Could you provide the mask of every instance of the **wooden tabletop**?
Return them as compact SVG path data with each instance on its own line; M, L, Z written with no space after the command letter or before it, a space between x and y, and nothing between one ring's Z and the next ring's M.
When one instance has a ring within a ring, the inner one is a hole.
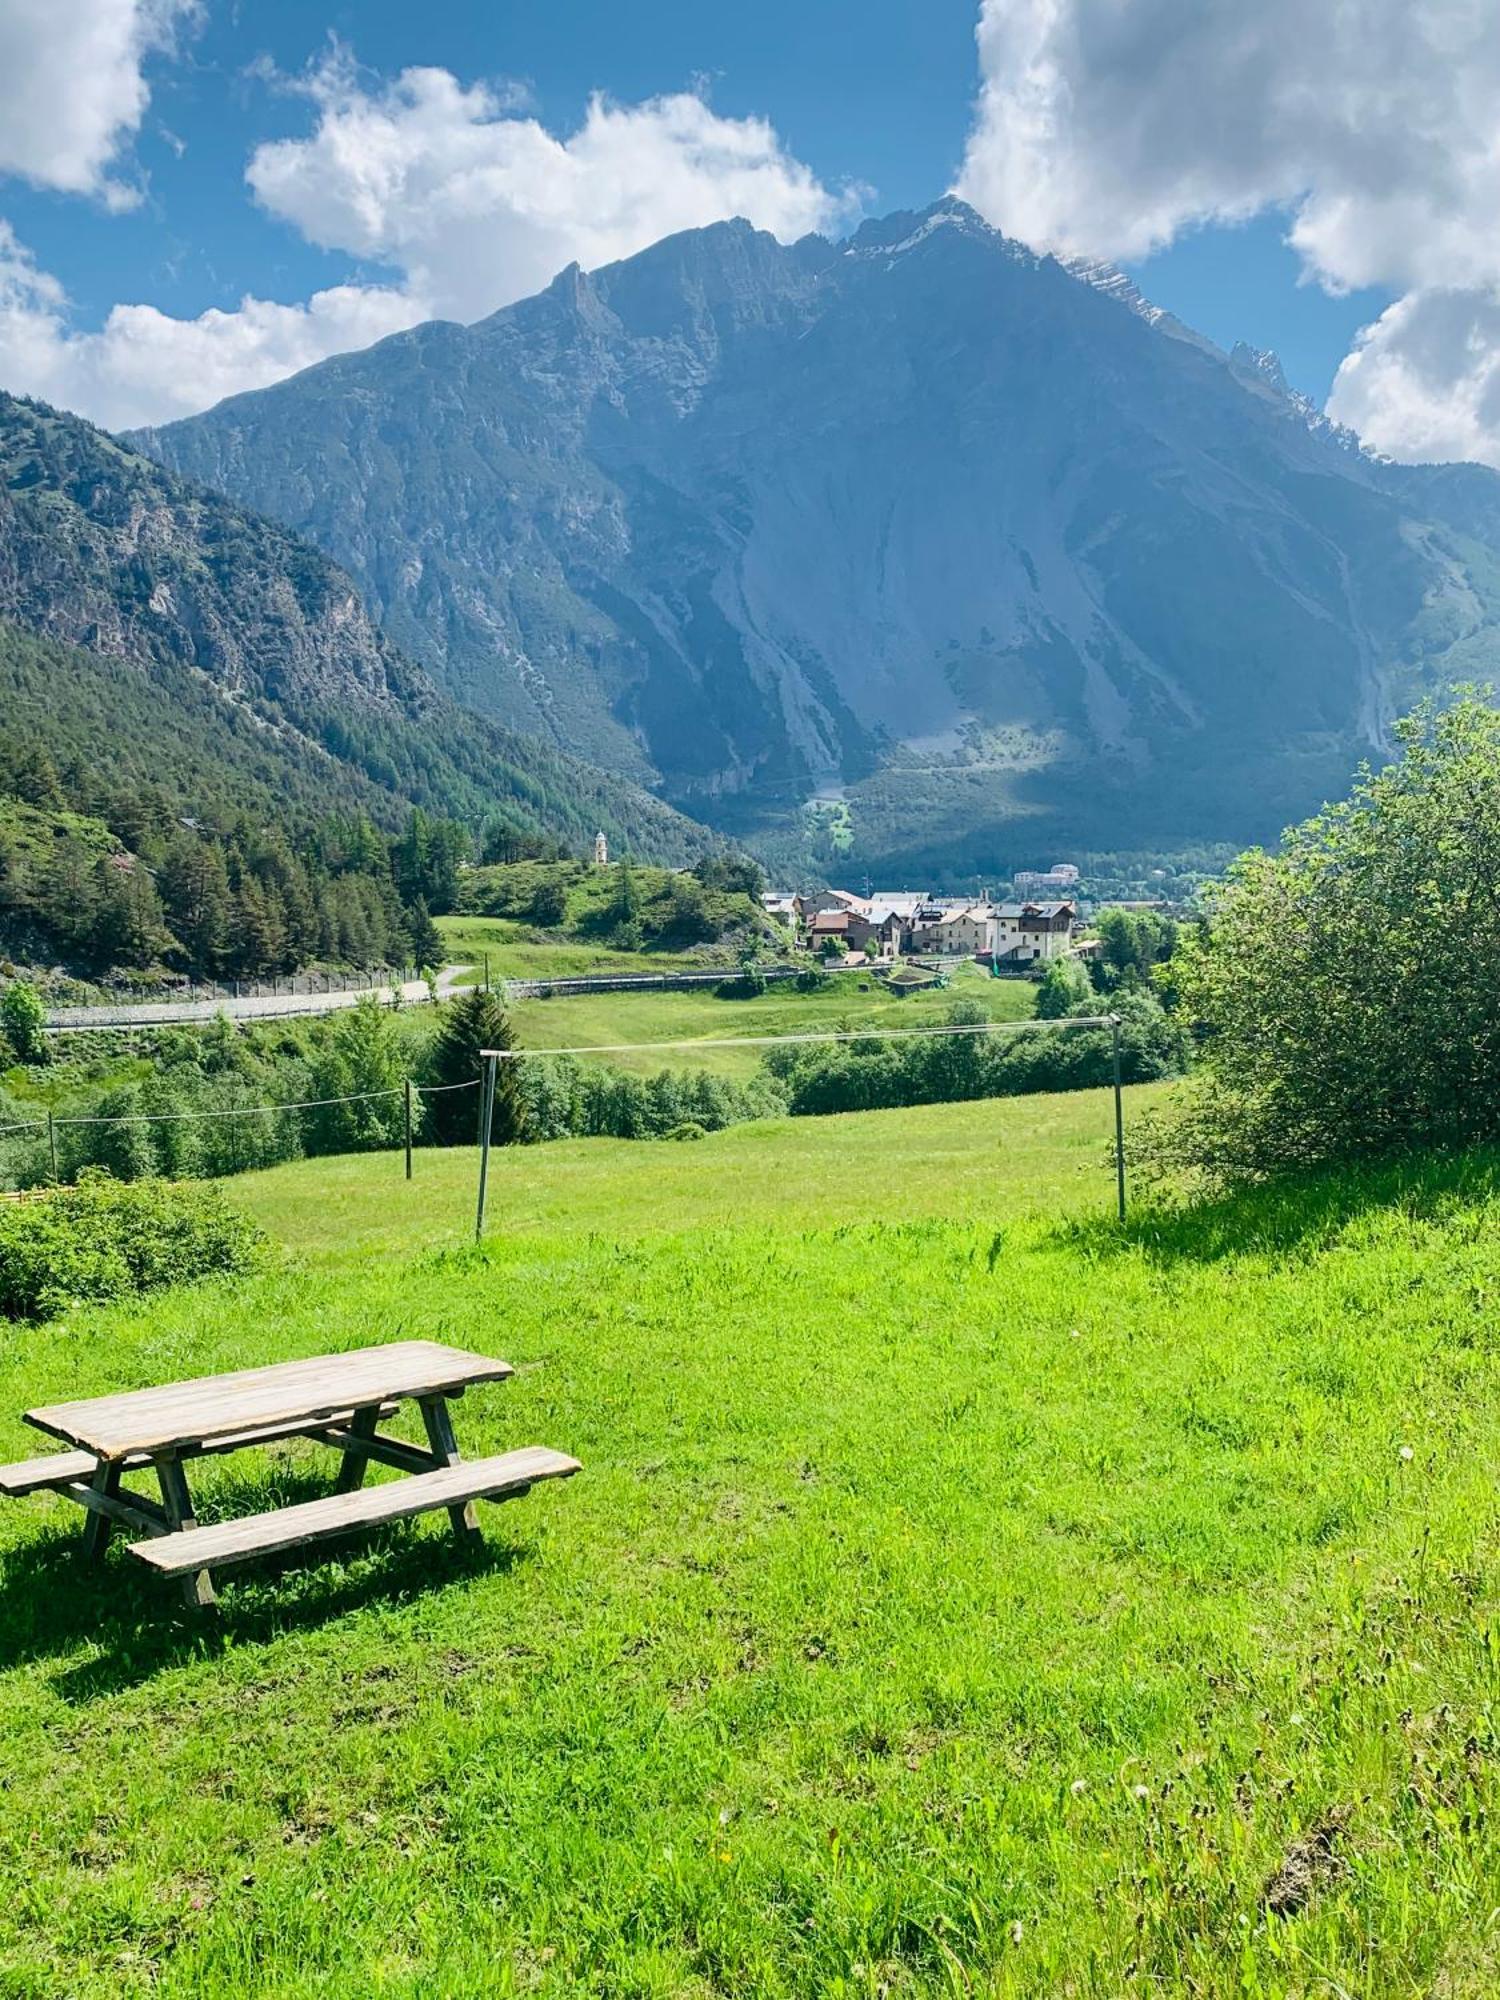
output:
M502 1380L515 1372L509 1363L429 1341L406 1341L190 1380L174 1384L40 1408L25 1413L25 1422L111 1461L135 1452L167 1453L240 1431L318 1418L387 1399L451 1393L478 1382Z

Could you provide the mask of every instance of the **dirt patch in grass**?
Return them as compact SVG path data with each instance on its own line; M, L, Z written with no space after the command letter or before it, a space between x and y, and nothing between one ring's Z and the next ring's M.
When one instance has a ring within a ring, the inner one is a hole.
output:
M1304 1909L1320 1891L1346 1873L1346 1865L1337 1850L1348 1819L1348 1808L1334 1808L1322 1816L1289 1847L1283 1861L1267 1882L1262 1895L1262 1905L1271 1915L1292 1916Z

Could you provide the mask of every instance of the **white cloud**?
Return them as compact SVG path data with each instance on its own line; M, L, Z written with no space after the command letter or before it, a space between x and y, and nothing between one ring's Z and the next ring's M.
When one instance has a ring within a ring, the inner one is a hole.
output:
M560 139L488 86L465 87L442 69L410 69L386 87L367 88L341 53L300 86L316 109L311 134L260 146L246 176L259 202L316 244L392 270L391 283L342 283L296 305L245 297L236 309L181 320L147 304L117 304L97 332L74 328L63 291L0 220L0 386L42 397L116 428L172 420L434 315L473 318L540 288L571 260L591 266L631 253L670 232L741 214L787 240L840 219L854 197L830 194L761 120L722 118L697 96L681 94L626 107L595 99L576 133ZM92 153L78 145L48 168L53 183L111 189L101 176L114 140L139 120L146 96L136 68L136 94L119 94L112 126L95 117ZM138 35L162 32L193 0L51 0L62 14L130 15ZM42 0L0 0L0 21L9 7L42 10ZM33 144L24 170L41 179L43 153Z
M1290 211L1290 236L1311 276L1334 290L1380 284L1407 294L1347 361L1336 394L1341 418L1359 403L1372 439L1409 456L1436 454L1461 435L1500 464L1500 426L1485 427L1472 354L1445 387L1431 364L1436 325L1453 325L1452 294L1496 295L1500 282L1500 28L1494 0L1259 0L983 0L978 33L983 87L959 188L998 225L1035 244L1102 257L1142 257L1197 221L1241 219L1273 206ZM1493 337L1494 309L1470 314L1471 335ZM1424 360L1414 358L1421 327Z
M175 31L198 11L197 0L4 0L0 7L0 172L16 173L45 188L100 197L113 207L129 206L138 198L135 188L108 175L118 153L138 130L150 96L142 68L148 55L171 47Z
M334 353L358 348L427 316L422 301L397 288L345 285L318 292L304 305L286 305L246 296L234 311L211 310L191 319L176 318L145 304L116 305L99 331L71 331L62 286L38 267L7 224L0 220L0 385L81 412L110 428L121 429L193 413L230 394L269 384Z
M697 95L677 94L626 106L594 98L578 131L561 139L482 85L466 87L444 69L411 68L386 87L367 91L346 59L337 58L316 72L307 87L319 114L311 136L263 144L251 158L247 176L260 203L320 246L393 265L445 315L469 320L538 289L571 260L591 267L631 254L666 234L738 215L786 240L833 224L848 207L787 152L764 120L721 118Z
M1500 466L1500 293L1495 290L1432 290L1415 291L1394 303L1360 338L1339 369L1328 404L1329 415L1358 432L1378 449L1397 459L1479 460Z

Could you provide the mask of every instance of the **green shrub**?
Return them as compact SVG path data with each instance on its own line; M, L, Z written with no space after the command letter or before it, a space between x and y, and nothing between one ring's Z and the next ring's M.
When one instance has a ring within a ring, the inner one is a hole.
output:
M47 1318L76 1300L108 1300L214 1274L244 1272L255 1263L263 1239L255 1226L228 1206L216 1186L147 1180L123 1185L101 1172L90 1172L74 1187L62 1188L38 1201L0 1207L0 1317Z
M11 979L0 993L0 1032L21 1063L37 1065L47 1063L50 1053L45 1035L45 1010L40 995L27 980Z
M1286 833L1279 854L1249 853L1236 862L1208 921L1180 938L1171 971L1178 1016L1193 1022L1203 1042L1200 1079L1141 1134L1137 1150L1160 1167L1227 1183L1438 1145L1463 1148L1500 1138L1500 1020L1494 1000L1500 954L1500 712L1472 697L1443 712L1427 706L1397 727L1404 754L1399 764L1361 778L1350 798Z

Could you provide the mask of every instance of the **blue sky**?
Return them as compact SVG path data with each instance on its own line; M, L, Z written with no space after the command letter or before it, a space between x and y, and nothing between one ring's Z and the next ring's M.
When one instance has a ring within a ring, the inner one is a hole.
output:
M434 312L469 318L534 288L572 255L589 264L735 206L783 236L931 201L957 182L996 225L1036 243L1111 257L1133 271L1147 294L1217 340L1275 347L1293 384L1322 403L1348 357L1333 403L1399 455L1485 443L1490 400L1500 452L1500 373L1473 372L1473 331L1493 303L1500 354L1500 270L1472 269L1487 218L1442 212L1470 167L1476 212L1489 196L1481 159L1500 129L1500 61L1481 73L1495 88L1466 107L1449 105L1455 24L1475 12L1468 0L1350 0L1340 29L1286 0L1264 0L1253 18L1234 0L845 0L765 0L755 9L684 0L507 0L491 6L387 0L56 0L47 20L24 0L0 0L0 384L44 394L116 423L164 418ZM1400 135L1426 118L1454 131L1452 158L1413 162L1408 212L1393 218L1388 181L1401 171ZM1320 61L1341 65L1346 88L1310 118L1306 83ZM619 113L586 130L596 92ZM1450 243L1451 274L1434 266L1439 239Z

